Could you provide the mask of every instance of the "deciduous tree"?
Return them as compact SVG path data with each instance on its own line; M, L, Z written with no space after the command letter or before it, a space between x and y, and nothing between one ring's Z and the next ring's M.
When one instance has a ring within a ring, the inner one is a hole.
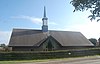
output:
M75 8L73 12L78 11L82 11L89 10L91 13L92 14L88 16L92 22L92 20L98 18L97 21L97 22L100 21L100 0L73 0L70 2L74 7Z

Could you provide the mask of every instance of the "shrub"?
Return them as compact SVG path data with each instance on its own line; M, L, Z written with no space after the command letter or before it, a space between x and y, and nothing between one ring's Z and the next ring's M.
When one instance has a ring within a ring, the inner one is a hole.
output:
M47 59L58 58L62 58L75 57L85 56L98 55L100 54L100 49L98 48L94 49L87 49L83 50L85 49L79 50L69 50L65 51L67 50L63 51L65 50L61 51L49 51L45 52L47 51L42 52L44 51L32 52L24 52L26 51L22 52L24 51L18 52L19 51L13 52L0 52L0 60L28 60L41 59Z

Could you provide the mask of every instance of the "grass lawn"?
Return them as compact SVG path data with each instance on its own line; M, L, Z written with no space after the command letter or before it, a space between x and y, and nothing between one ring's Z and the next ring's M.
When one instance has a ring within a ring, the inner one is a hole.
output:
M63 60L67 60L67 61L71 60L75 58L91 58L100 57L99 55L94 55L96 56L91 56L79 57L69 58L65 58L53 59L47 59L35 60L25 60L13 61L0 61L0 64L17 64L26 63L39 62L46 62L50 61L54 61L58 60L56 61Z
M38 62L46 62L50 60L52 60L54 59L46 59L42 60L25 60L13 61L0 61L0 64L16 64L25 63ZM56 60L55 58L54 61L55 60Z
M58 60L67 60L71 58L61 58L59 59L47 59L35 60L25 60L13 61L0 61L0 64L17 64L26 63L39 62L45 62Z
M13 61L0 61L0 64L18 64L18 61L17 63Z

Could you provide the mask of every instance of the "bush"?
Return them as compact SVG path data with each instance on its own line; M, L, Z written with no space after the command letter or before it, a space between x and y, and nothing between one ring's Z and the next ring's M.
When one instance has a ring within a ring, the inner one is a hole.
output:
M63 51L49 51L45 52L47 51L42 52L44 51L34 52L24 52L26 51L22 52L17 52L19 51L13 52L0 52L0 60L28 60L41 59L47 59L58 58L62 58L75 57L86 56L99 55L100 53L100 49L96 48L98 49L92 49L78 50L69 50L65 51L67 50Z

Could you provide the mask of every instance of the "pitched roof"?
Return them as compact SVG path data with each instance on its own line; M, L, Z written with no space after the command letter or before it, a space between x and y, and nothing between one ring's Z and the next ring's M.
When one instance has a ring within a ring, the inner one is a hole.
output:
M87 38L79 32L75 32L67 31L51 31L50 33L52 37L53 37L63 46L92 46L93 44L87 40Z
M56 40L63 46L92 46L94 45L90 42L79 32L64 31L57 31L49 30L49 34L47 35L48 34L45 34L41 31L43 30L38 30L24 29L13 29L13 30L9 44L9 46L38 46L44 41L48 38L46 37L49 35L51 36Z

